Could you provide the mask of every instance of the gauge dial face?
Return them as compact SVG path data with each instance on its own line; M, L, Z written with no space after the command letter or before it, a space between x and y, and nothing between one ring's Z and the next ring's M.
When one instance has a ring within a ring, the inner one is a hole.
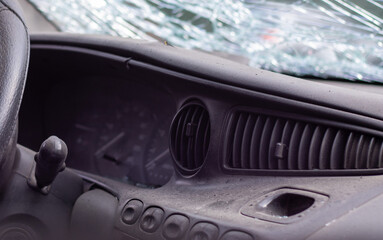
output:
M51 110L46 112L54 112L49 117L49 122L47 130L62 137L67 143L70 151L67 161L68 166L70 167L141 186L155 187L164 185L170 179L174 171L168 144L168 137L170 124L175 111L175 105L169 96L162 92L139 85L117 88L113 86L98 84L90 90L78 85L77 93L66 106L60 106L68 109L65 123L59 123L63 117ZM60 89L58 93L53 93L55 98L64 90ZM87 91L86 98L80 90Z
M97 172L101 175L115 178L121 180L151 186L160 186L165 184L173 174L173 167L168 147L168 132L170 119L161 119L161 117L142 106L138 104L125 107L122 115L122 119L129 120L120 122L120 124L116 124L116 119L110 120L115 124L107 123L104 124L111 126L99 133L99 142L98 146L102 146L96 152L94 161Z
M166 119L159 122L152 133L151 139L148 142L147 148L144 153L144 159L145 165L144 167L146 171L148 181L155 185L162 185L166 183L173 174L174 170L169 149L168 138L169 124L172 119Z

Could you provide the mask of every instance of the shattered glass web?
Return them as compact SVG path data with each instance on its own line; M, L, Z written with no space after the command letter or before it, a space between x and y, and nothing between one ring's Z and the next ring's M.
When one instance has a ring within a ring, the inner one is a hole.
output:
M30 0L60 31L76 33L104 34L131 38L166 41L175 46L212 52L226 57L239 59L254 67L301 76L333 77L354 80L383 82L383 0L290 0L276 1L254 0L211 0L207 1L195 0Z

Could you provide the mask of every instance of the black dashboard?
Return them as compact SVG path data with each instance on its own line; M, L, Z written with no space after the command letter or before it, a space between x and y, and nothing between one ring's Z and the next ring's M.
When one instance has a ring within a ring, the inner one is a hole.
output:
M83 175L85 179L97 179L98 185L112 195L109 206L115 206L117 214L112 217L113 227L119 239L298 239L327 239L327 233L338 227L339 236L357 237L349 234L343 235L342 221L351 224L360 224L367 218L354 218L352 214L360 205L368 208L370 200L382 194L383 150L382 97L377 94L303 80L249 68L202 54L190 52L156 44L103 39L89 40L78 36L52 37L42 35L32 38L30 71L20 115L19 132L19 143L37 151L39 143L49 135L58 135L68 144L69 152L67 165Z
M25 98L26 100L20 118L20 144L27 146L37 151L38 143L35 136L46 137L52 135L60 136L67 144L70 150L67 162L68 166L135 185L150 188L161 186L168 182L174 171L168 146L168 132L172 118L176 110L176 103L165 86L156 86L138 78L109 76L105 73L100 74L96 72L83 75L78 75L59 73L54 69L54 76L47 74L41 79L41 70L35 74L33 65L29 84L35 90L31 91L27 90ZM33 130L23 131L24 125L29 125L37 117L45 124L35 126ZM38 74L40 78L35 80L32 75ZM34 139L33 143L28 139ZM46 65L43 67L52 68Z

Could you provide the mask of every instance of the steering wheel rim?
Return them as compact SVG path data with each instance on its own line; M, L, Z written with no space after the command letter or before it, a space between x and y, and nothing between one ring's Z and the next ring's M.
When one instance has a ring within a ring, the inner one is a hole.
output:
M29 60L29 35L23 20L21 9L16 2L9 0L0 0L0 147L0 186L4 183L4 179L10 174L14 159L14 155L16 150L17 130L17 124L18 114L25 84Z

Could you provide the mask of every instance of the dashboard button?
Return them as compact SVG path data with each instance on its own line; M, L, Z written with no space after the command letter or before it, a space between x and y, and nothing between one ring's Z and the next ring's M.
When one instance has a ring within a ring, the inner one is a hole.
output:
M161 209L157 207L149 207L144 213L141 219L140 226L143 231L151 233L156 231L160 225L161 225L164 214L164 211Z
M253 237L246 233L238 231L232 231L225 233L221 238L221 240L253 240Z
M122 214L122 221L125 223L130 225L135 223L137 221L141 214L143 209L143 204L141 201L137 200L132 200L128 202L125 207Z
M253 240L253 237L248 234L244 232L236 231L231 231L226 233L221 237L221 239L219 240Z
M219 232L219 228L214 225L210 223L205 222L201 222L194 225L189 234L189 235L188 239L193 240L215 240L218 238Z
M136 238L126 234L127 233L117 233L115 238L111 238L113 239L120 240L141 240L137 238Z
M180 239L183 237L187 230L189 226L189 219L183 215L175 214L173 215L172 215L166 219L163 228L163 236L168 240L173 240Z

